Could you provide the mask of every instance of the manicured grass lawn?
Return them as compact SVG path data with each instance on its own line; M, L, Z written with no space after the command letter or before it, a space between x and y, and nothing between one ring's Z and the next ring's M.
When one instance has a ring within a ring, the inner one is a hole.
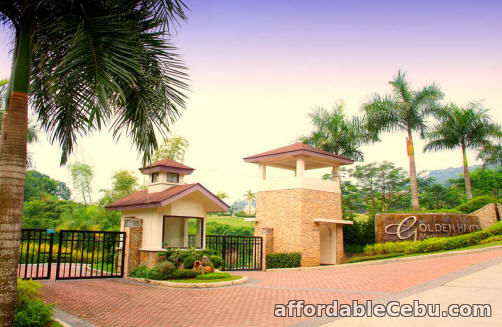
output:
M237 280L242 278L242 276L237 276L233 275L233 276L225 278L218 279L204 280L192 278L190 279L184 279L172 280L168 280L169 282L184 283L211 283L220 282Z
M412 254L400 254L396 253L376 255L372 256L357 256L350 258L347 263L351 263L369 261L381 260L391 258L398 258L411 257L431 254L449 252L459 251L473 249L483 248L495 246L502 245L502 241L497 241L489 243L473 245L468 247L466 247L450 250L445 250L441 251L424 253Z
M251 222L243 220L246 218L236 217L231 217L225 216L221 217L217 216L210 216L212 217L207 217L207 222L215 222L223 224L227 224L231 226L238 227L243 227L254 228L255 226L255 222Z
M50 321L48 325L46 326L49 327L62 327L64 326L59 323L55 321Z

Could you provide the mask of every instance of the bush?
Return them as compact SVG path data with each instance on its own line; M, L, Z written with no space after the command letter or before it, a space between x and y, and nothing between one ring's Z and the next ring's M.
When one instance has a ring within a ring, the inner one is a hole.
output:
M39 283L31 280L27 280L17 279L17 307L23 306L30 301L39 298L39 293L38 289L43 286Z
M301 266L301 253L295 252L290 253L271 253L266 256L266 264L267 268L292 268Z
M369 256L399 253L410 254L425 253L456 249L471 246L471 245L489 243L483 240L491 238L495 240L502 240L502 222L498 222L484 230L466 234L449 237L435 237L417 241L388 242L384 243L369 244L364 247L363 252L364 255Z
M219 256L213 255L209 257L210 261L214 266L216 269L220 269L221 268L223 264L223 259Z
M479 242L479 244L485 244L493 242L502 241L502 235L498 235L496 236L492 236L486 239Z
M197 260L192 256L188 256L183 260L183 264L185 269L189 269L193 268L194 264L194 262Z
M148 276L148 274L151 269L147 268L145 265L141 265L143 266L140 266L131 270L132 271L128 274L130 277L139 278L147 278Z
M169 248L162 252L159 252L159 256L166 260L173 262L178 269L180 263L183 263L185 267L187 267L184 263L185 259L189 257L193 257L195 262L195 260L201 260L204 255L208 257L218 255L218 251L211 249L195 249L193 248L189 249ZM193 261L192 264L193 267Z
M32 327L41 327L46 326L53 316L54 312L53 306L44 303L38 299L39 295L38 289L42 286L40 283L29 280L28 281L19 279L17 281L17 299L14 326L19 327L23 326Z
M193 278L199 275L199 272L196 271L191 269L179 269L173 271L170 276L169 279L184 279Z
M375 221L374 216L369 216L368 220L362 221L353 220L353 216L348 213L344 213L344 219L353 221L353 224L349 225L343 225L343 238L346 245L349 246L354 245L363 247L368 244L372 244L375 243Z
M42 327L46 326L53 316L54 312L54 307L50 305L45 304L40 300L31 300L26 303L21 307L16 310L15 318L14 322L14 326L19 327Z
M455 209L461 212L466 213L472 213L472 212L477 210L488 204L493 203L497 203L498 201L495 197L488 195L482 195L484 196L479 196L475 197L469 201L458 206Z
M347 253L363 253L365 246L361 245L351 244L344 244L344 252Z
M211 272L213 273L209 273L201 275L198 275L194 278L198 279L205 280L210 280L228 278L232 276L232 275L226 272Z

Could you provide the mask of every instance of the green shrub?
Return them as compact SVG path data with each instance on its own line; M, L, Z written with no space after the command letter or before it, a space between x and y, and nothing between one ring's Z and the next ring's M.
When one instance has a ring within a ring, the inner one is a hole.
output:
M17 279L17 307L20 307L24 305L28 302L36 299L39 297L39 293L38 289L42 287L41 283L30 280Z
M348 212L344 212L344 219L349 220L353 222L353 224L347 224L343 225L343 236L344 242L348 245L364 246L368 244L372 244L375 243L375 220L373 215L370 215L367 220L363 221L354 220L352 215Z
M292 268L301 266L301 253L295 252L290 253L271 253L266 256L266 264L267 268Z
M155 269L161 274L162 278L163 279L167 279L171 273L175 270L175 267L173 263L168 261L166 261L161 263L154 268Z
M46 326L53 316L54 312L54 308L52 305L48 305L44 303L40 300L30 300L22 306L17 308L15 316L14 325L16 327L42 327Z
M223 259L219 256L213 255L209 257L210 261L214 266L216 269L220 269L221 268L223 264Z
M358 256L350 258L347 262L349 263L353 263L365 261L382 259L395 257L400 256L402 256L402 253L388 253L390 254L386 254L367 256Z
M365 246L357 244L344 244L344 252L347 253L363 253Z
M193 249L195 248L187 249L174 248L170 248L158 254L164 260L170 261L174 263L176 267L180 267L179 266L182 262L186 268L184 263L185 259L189 257L193 257L195 262L195 260L201 260L204 255L208 257L219 254L218 251L211 249ZM193 267L193 261L192 264Z
M183 264L185 269L189 269L193 268L194 264L194 263L196 260L193 256L189 256L185 258L184 257Z
M492 236L479 242L479 244L485 244L493 242L502 241L502 235L495 235L497 236Z
M230 273L224 272L214 272L210 273L198 275L195 277L196 279L207 280L212 280L217 279L228 278L232 276Z
M151 269L147 268L145 265L141 265L143 266L140 266L131 270L132 271L128 274L130 277L139 278L147 278L149 273Z
M365 246L363 250L363 254L366 255L373 255L375 254L374 249L374 244L369 244Z
M496 198L490 195L482 195L484 196L479 196L475 197L469 201L458 206L455 209L461 212L466 213L472 213L472 212L477 210L488 204L493 203L497 203L498 201Z
M199 275L199 272L196 271L191 269L177 269L179 270L174 270L169 277L169 279L184 279L193 278Z

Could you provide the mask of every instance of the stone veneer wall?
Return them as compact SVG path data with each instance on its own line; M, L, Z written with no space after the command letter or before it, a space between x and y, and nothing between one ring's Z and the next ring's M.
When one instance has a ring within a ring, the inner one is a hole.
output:
M342 219L341 194L337 193L305 189L291 189L289 190L263 191L257 193L256 216L258 221L255 226L255 236L262 236L263 229L268 228L273 230L273 252L302 252L302 266L320 266L320 240L319 225L312 220L316 218ZM343 260L343 235L341 226L337 225L337 264Z
M479 209L471 213L471 215L476 215L478 216L480 220L480 224L482 229L485 229L489 227L498 221L497 212L498 209L498 214L500 218L502 214L502 205L500 204L490 203Z

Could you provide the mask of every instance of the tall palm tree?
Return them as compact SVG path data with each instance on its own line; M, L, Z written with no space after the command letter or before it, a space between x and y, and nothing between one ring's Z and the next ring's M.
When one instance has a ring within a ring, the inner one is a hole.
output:
M500 142L497 144L490 143L488 144L482 145L479 151L477 158L483 161L483 168L484 170L487 165L502 165L502 145Z
M466 192L468 200L472 199L472 189L468 167L467 154L467 149L478 149L489 144L491 138L495 137L500 138L502 134L500 126L493 122L486 109L482 108L478 103L470 103L467 107L461 108L454 104L450 104L436 114L439 121L427 135L428 142L424 148L424 151L434 151L460 148L462 151Z
M434 84L427 86L420 90L415 91L411 90L406 79L406 73L399 71L397 75L389 84L392 86L393 91L392 95L383 95L375 94L369 102L363 105L363 110L367 124L368 129L372 132L378 134L382 132L405 132L407 136L406 140L407 144L407 151L409 158L409 167L411 194L412 210L419 210L419 205L417 179L413 145L413 132L418 132L421 137L424 137L427 129L427 118L439 109L438 101L444 96L439 87Z
M251 191L252 190L247 190L244 195L244 196L248 203L248 214L251 214L251 202L255 200L256 198L256 194Z
M228 198L228 194L225 192L218 192L220 193L216 193L216 197L220 198L218 199L225 200L223 199Z
M172 46L164 37L175 24L186 19L185 6L181 0L126 0L122 1L54 0L11 0L0 2L0 22L12 29L14 41L13 62L6 102L7 109L3 116L0 143L0 226L0 291L0 321L9 326L13 324L16 296L16 275L23 204L23 190L25 174L28 119L28 101L42 128L49 134L51 142L58 142L62 149L61 163L65 164L78 136L109 126L115 138L125 134L132 138L138 150L144 153L143 162L147 161L157 146L156 130L166 136L170 124L178 117L180 109L184 107L185 71Z
M365 127L361 119L357 117L350 119L345 118L344 107L344 103L340 101L329 111L322 107L318 107L308 115L314 125L314 129L310 135L300 137L301 142L321 149L325 151L340 155L358 161L363 161L364 155L360 149L360 146L375 139L375 138Z

